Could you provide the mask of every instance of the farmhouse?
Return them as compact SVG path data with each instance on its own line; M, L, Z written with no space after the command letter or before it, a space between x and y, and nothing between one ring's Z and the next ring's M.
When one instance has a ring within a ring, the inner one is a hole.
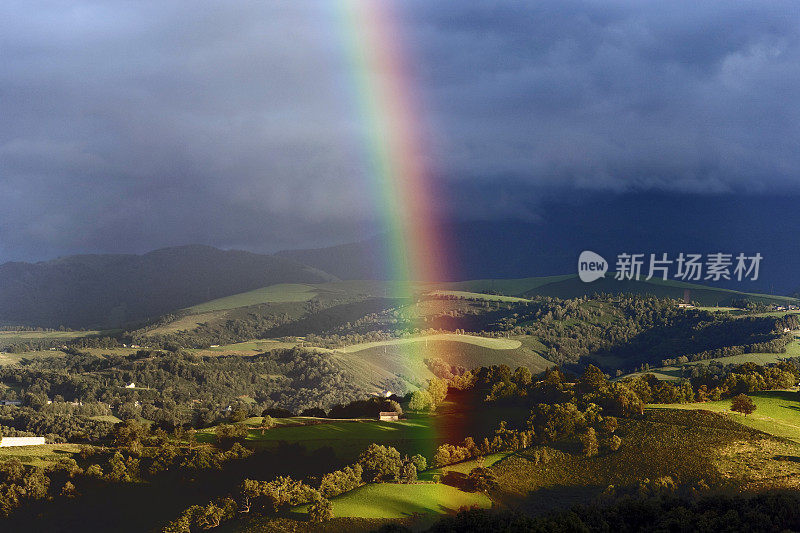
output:
M399 420L399 416L397 412L380 412L379 415L379 420L382 421L397 421Z
M35 445L41 445L45 444L45 437L2 437L0 440L0 447L28 446Z
M21 405L21 401L15 400L0 400L0 405L5 406L17 406Z

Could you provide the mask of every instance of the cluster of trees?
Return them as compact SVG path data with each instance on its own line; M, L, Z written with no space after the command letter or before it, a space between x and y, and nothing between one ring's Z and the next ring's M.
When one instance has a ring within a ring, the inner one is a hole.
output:
M396 412L402 416L403 411L399 403L395 399L376 397L372 397L364 400L356 400L344 405L336 405L331 408L328 413L314 411L313 415L309 412L306 413L313 416L327 416L329 418L377 418L380 412Z
M447 395L449 386L448 380L441 378L434 378L429 381L427 388L414 391L411 395L409 403L409 409L413 411L435 411L438 407L445 399Z
M372 444L360 456L358 462L322 476L317 487L304 481L294 479L290 476L278 476L269 482L246 478L240 483L235 493L215 499L203 505L194 505L188 508L177 518L163 528L163 533L183 533L216 527L224 521L232 519L239 513L249 513L255 511L268 515L277 513L289 507L309 504L309 519L313 522L322 522L332 518L332 505L328 499L369 482L412 482L417 480L417 472L428 467L424 456L402 457L396 448ZM486 487L491 481L491 476L482 476L476 472L476 483Z
M85 415L66 413L38 411L32 407L22 407L2 406L0 410L0 426L29 434L44 436L51 442L99 442L107 439L112 429L113 423L94 420Z
M233 356L200 358L191 354L142 350L131 356L109 356L101 358L79 352L62 357L40 358L19 365L0 367L0 381L11 387L0 389L0 399L21 400L44 417L48 412L76 410L66 406L66 402L111 406L121 418L145 418L167 428L190 424L201 428L224 420L227 415L223 410L230 406L234 409L244 409L252 416L257 416L266 408L280 407L295 412L350 402L368 395L336 362L324 354L297 349L275 351L252 357ZM79 431L68 431L57 428L42 428L72 440ZM7 423L0 414L0 423L25 430L36 431L23 426L38 425L27 423ZM136 389L124 388L130 382L136 383ZM107 406L102 411L88 415L108 414ZM80 424L92 426L84 416ZM92 435L97 431L80 430Z
M537 297L528 302L511 302L487 309L476 308L475 312L448 324L448 328L499 335L533 335L547 347L545 357L561 365L577 363L583 357L600 357L612 355L627 361L622 368L632 370L643 361L658 362L666 358L684 356L692 360L755 352L781 353L790 339L784 333L785 328L796 329L798 325L796 316L772 317L737 317L727 314L680 308L674 300L635 295L602 295L565 300L547 297Z
M252 456L253 452L236 443L225 451L206 446L193 446L193 434L182 432L171 436L158 427L152 431L146 426L133 421L126 421L113 426L107 437L109 447L83 446L77 458L63 458L43 468L25 466L16 458L0 462L0 516L7 517L19 508L32 502L60 497L74 497L88 489L111 483L123 483L154 479L161 474L169 472L173 477L191 479L201 471L213 470L220 471L230 461L246 459ZM189 446L183 445L183 441L189 441Z
M181 317L172 316L144 328L124 334L121 338L124 342L153 346L169 349L205 347L216 344L223 345L255 339L319 335L318 341L329 347L336 347L337 341L334 337L326 338L337 333L347 335L359 333L357 325L359 321L371 323L385 310L397 304L396 300L381 298L371 298L364 295L348 295L331 297L327 294L325 298L315 298L305 302L267 303L255 306L229 311L224 319L205 322L192 329L168 333L159 333L155 330Z
M517 430L506 427L506 422L502 420L491 441L487 436L478 445L472 437L466 437L461 444L443 444L437 447L433 459L434 466L439 467L457 463L493 453L507 451L514 451L527 448L533 443L533 432L529 430Z
M788 388L797 384L800 377L800 359L796 358L767 365L758 365L752 362L735 365L705 365L693 367L691 377L676 384L672 382L659 380L651 373L624 379L625 385L635 392L644 403L683 403L713 401L759 391Z

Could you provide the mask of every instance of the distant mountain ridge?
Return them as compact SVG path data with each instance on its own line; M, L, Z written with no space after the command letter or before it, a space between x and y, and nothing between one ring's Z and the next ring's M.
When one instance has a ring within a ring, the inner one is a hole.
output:
M749 256L759 252L763 256L758 279L754 281L721 280L714 283L704 280L699 283L746 292L786 294L797 290L800 267L800 243L793 228L800 228L800 210L794 197L766 196L741 197L737 196L640 195L632 194L615 196L592 195L591 201L586 199L542 205L534 220L489 220L453 221L443 224L438 234L446 236L444 255L447 261L444 281L538 277L577 273L577 258L584 249L594 251L610 262L610 270L614 270L617 253L666 254L674 260L679 253L744 253ZM342 279L387 279L383 262L386 254L382 238L378 236L358 243L315 249L282 251L277 255L319 268Z
M152 318L205 301L279 283L318 283L335 280L335 277L287 258L240 251L224 251L209 246L191 245L161 249L141 255L77 255L34 264L13 262L0 265L0 323L19 325L83 327L116 327L131 321Z

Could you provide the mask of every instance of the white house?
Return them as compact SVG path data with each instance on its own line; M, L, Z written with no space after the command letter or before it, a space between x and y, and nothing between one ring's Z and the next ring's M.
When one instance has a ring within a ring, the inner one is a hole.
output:
M397 412L380 412L379 415L379 420L382 421L397 421L399 420L399 416Z
M46 444L45 437L40 437L4 437L0 438L0 447L27 446L37 445L41 445Z
M0 400L0 405L5 406L17 406L21 405L21 401L17 400Z
M124 387L127 388L131 389L135 388L135 384L136 383L132 382L128 384Z

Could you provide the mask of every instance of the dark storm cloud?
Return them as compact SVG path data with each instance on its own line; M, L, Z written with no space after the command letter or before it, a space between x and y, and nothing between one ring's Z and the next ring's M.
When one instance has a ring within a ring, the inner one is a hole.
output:
M705 192L764 191L796 187L800 65L797 5L788 3L674 2L534 2L481 3L458 11L443 8L436 1L415 17L417 35L426 36L415 50L419 57L428 58L420 75L431 89L429 100L443 134L440 149L449 175L479 179L516 178L548 185L617 190L657 189Z
M2 2L0 15L0 259L41 259L81 251L142 251L161 246L194 242L264 251L352 240L374 229L375 206L362 163L360 122L336 2L74 2ZM800 61L798 9L792 3L558 2L403 2L399 15L430 142L431 159L454 211L467 204L475 217L537 216L531 198L590 190L722 192L796 191Z

